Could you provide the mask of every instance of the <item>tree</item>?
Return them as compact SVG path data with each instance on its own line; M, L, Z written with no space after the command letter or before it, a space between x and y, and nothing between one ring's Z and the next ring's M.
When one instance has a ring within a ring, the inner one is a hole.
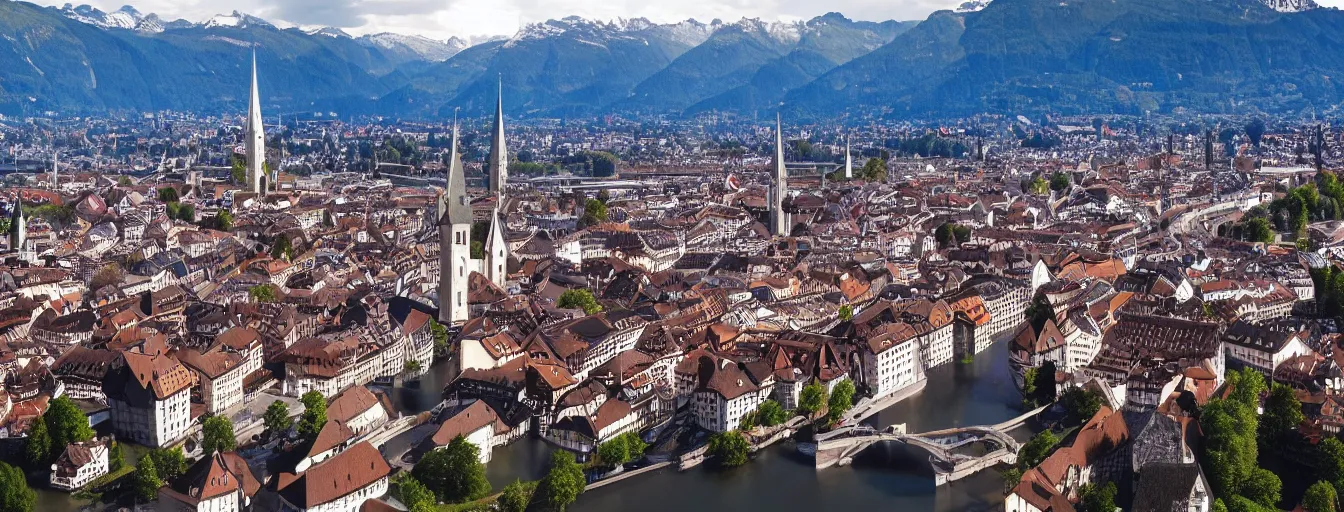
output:
M851 306L845 305L840 308L838 312L838 317L842 322L846 322L851 320L853 316L853 310Z
M114 286L120 283L124 277L124 272L121 266L114 261L103 266L95 273L90 281L89 287L92 292L107 286Z
M185 457L181 447L175 448L161 448L153 450L146 456L153 458L157 476L164 481L171 481L186 472L187 466Z
M1117 491L1116 486L1114 482L1107 482L1103 485L1094 483L1084 485L1080 491L1080 506L1077 508L1078 512L1114 512L1117 508L1115 502Z
M1244 130L1252 145L1259 149L1263 137L1266 131L1266 125L1264 120L1258 117L1246 123Z
M480 461L480 452L477 446L458 435L446 446L426 454L412 470L412 475L426 485L441 501L449 503L459 503L479 499L489 494L491 487L485 475L484 465Z
M828 401L828 414L829 420L833 423L839 420L853 405L853 399L855 392L855 386L851 380L845 379L836 385Z
M1060 396L1060 401L1073 422L1082 423L1087 421L1097 414L1102 404L1102 398L1094 392L1077 387L1071 387Z
M402 473L399 480L397 480L397 499L407 506L410 512L431 512L435 510L437 505L436 496L422 483L408 473Z
M430 319L430 329L431 335L434 341L436 353L442 354L447 352L448 346L448 332L446 328L433 319Z
M118 176L117 181L118 185L123 187L132 185L133 181L129 177L125 176Z
M579 222L585 227L594 225L608 221L608 210L605 204L597 199L588 199L584 205L584 215Z
M860 172L860 176L867 181L878 182L882 182L886 181L888 173L886 160L879 158L870 158L865 164Z
M799 396L798 407L799 413L805 416L810 416L820 410L827 401L827 389L818 382L813 382L802 389Z
M719 459L720 464L726 467L734 467L743 465L747 462L750 449L750 444L742 433L734 431L716 433L710 438L708 452Z
M30 512L34 510L36 495L34 491L28 487L25 476L22 470L6 463L0 462L0 512Z
M1277 383L1272 386L1269 396L1265 399L1264 412L1259 421L1259 439L1262 446L1280 443L1290 433L1294 431L1305 419L1301 404L1292 388L1286 385Z
M485 258L485 254L484 243L477 241L470 241L470 258L480 260Z
M1280 478L1272 472L1264 468L1256 467L1251 470L1249 478L1241 485L1241 495L1262 506L1273 508L1280 501L1282 484Z
M170 219L178 219L180 210L180 204L176 202L170 202L172 203L167 203L165 208L166 216Z
M196 222L196 215L194 205L183 203L179 203L179 205L176 218L185 222Z
M586 289L570 289L562 293L557 302L557 307L563 309L582 309L585 313L590 315L602 311L602 306L598 303L590 290Z
M770 427L782 424L786 419L786 413L780 403L772 399L768 399L761 404L757 409L755 413L756 421L763 426Z
M274 240L271 247L270 254L274 259L283 259L287 261L291 259L293 254L293 248L289 239L288 236L282 234L277 236Z
M1331 483L1338 489L1344 482L1344 443L1332 436L1326 438L1320 443L1317 453L1318 461L1317 465L1321 478Z
M325 399L318 391L309 391L301 396L300 400L306 408L300 417L297 428L298 434L307 439L315 438L327 421L327 404Z
M126 462L125 448L119 443L112 440L109 452L109 471L117 471L124 467Z
M92 440L95 434L88 422L88 418L69 396L61 396L51 401L43 417L50 436L51 444L48 450L48 457L55 457L64 451L66 446L72 443Z
M222 209L218 211L213 219L212 228L220 231L231 231L233 219L231 213Z
M157 194L160 201L166 204L169 203L176 203L180 201L178 191L173 187L169 186L158 189Z
M270 404L264 413L263 418L264 429L268 436L272 436L286 432L293 426L293 421L290 416L289 407L284 401L276 400Z
M504 488L497 500L498 509L502 512L525 512L535 490L535 484L525 484L519 480L515 480Z
M241 185L246 183L247 177L247 168L243 159L239 155L234 155L231 167L231 176L235 184Z
M135 471L134 488L137 501L142 502L152 502L157 497L158 489L164 485L164 481L159 476L153 456L147 454L139 462Z
M615 175L618 163L618 159L610 153L604 152L590 152L589 155L592 160L592 175L595 177L610 177Z
M538 485L536 492L540 493L540 498L554 510L562 511L576 500L579 495L585 490L587 484L582 468L575 460L573 454L565 450L558 450L552 453L549 469L547 474Z
M249 296L253 302L268 303L279 302L274 285L268 284L259 284L248 289Z
M1061 192L1067 189L1071 186L1071 180L1068 174L1061 172L1055 172L1050 179L1050 189L1059 192Z
M1035 408L1036 404L1037 391L1036 382L1037 376L1039 369L1034 367L1030 367L1024 372L1023 379L1023 385L1020 391L1023 396L1023 401L1027 408Z
M1302 502L1303 508L1308 512L1336 512L1337 493L1333 485L1326 481L1318 481L1307 489L1304 495Z
M217 452L230 452L236 450L236 438L234 434L233 424L225 416L211 416L204 421L202 427L202 450L207 456Z
M1059 442L1059 438L1050 430L1044 430L1034 436L1020 449L1018 459L1020 468L1031 468L1037 466L1043 461L1053 448Z
M601 444L598 448L598 459L604 466L613 468L623 465L631 459L624 438L618 436Z
M44 418L39 416L30 431L25 446L25 454L29 462L36 467L41 467L50 463L52 456L52 441Z

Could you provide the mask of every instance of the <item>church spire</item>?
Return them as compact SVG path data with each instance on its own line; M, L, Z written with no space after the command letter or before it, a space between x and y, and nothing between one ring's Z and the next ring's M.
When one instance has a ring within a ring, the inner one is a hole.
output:
M252 66L250 96L245 135L245 144L247 155L247 174L248 190L259 195L265 193L265 155L264 124L261 112L256 61L255 46L252 52Z
M16 251L21 253L26 240L26 216L23 210L21 197L16 194L14 205L11 211L9 239L11 251Z
M848 134L846 134L845 141L845 171L844 176L846 180L852 179L852 163L850 143L850 139Z
M466 191L464 169L457 149L458 139L458 129L454 122L452 147L445 191L439 202L440 208L437 226L440 246L439 254L438 321L444 325L460 324L468 319L469 313L466 298L469 277L467 267L470 256L470 228L472 221L472 211Z
M491 227L485 245L485 264L486 275L492 283L500 287L504 286L507 276L508 245L503 233L503 226L497 205L492 212Z
M771 231L774 236L787 236L790 231L786 215L783 209L783 200L787 193L787 173L785 165L784 150L782 138L782 123L781 119L777 113L777 124L775 130L775 146L774 169L770 191L770 209Z
M492 131L492 138L488 162L489 184L489 191L496 195L498 202L502 204L508 178L508 162L502 102L502 76L499 83L496 109Z

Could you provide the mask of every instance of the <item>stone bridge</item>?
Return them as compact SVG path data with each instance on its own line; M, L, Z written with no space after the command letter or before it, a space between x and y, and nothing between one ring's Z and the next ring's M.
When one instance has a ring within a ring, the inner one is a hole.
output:
M1020 443L1007 434L1047 408L1041 407L1009 421L995 425L954 428L917 434L907 434L903 425L893 425L880 431L866 426L848 427L817 436L816 464L817 470L850 464L854 457L872 445L883 442L896 442L922 449L929 453L929 462L933 469L937 485L943 485L999 464L1015 464ZM986 443L987 449L983 455L964 453L961 449L974 443Z

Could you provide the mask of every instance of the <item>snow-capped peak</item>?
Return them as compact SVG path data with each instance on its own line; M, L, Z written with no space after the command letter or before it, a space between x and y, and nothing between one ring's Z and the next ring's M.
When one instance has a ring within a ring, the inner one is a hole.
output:
M359 41L364 44L396 52L412 53L427 61L441 62L446 60L469 46L467 42L455 37L445 41L436 40L416 35L408 35L389 33L381 33L360 37Z
M967 0L956 7L954 12L961 13L968 13L982 11L992 0Z
M316 27L303 29L303 32L309 35L317 35L335 38L353 38L349 34L339 28L333 27Z
M103 28L134 29L143 17L136 9L130 6L124 6L113 12L104 12L89 5L80 5L76 7L71 4L67 3L60 10L65 16L73 20Z
M744 31L761 33L780 43L792 44L799 41L805 22L766 22L758 18L744 18L729 26L736 27Z
M200 25L205 28L230 27L242 28L256 26L274 26L261 18L241 13L235 10L230 15L216 15Z
M1299 12L1316 9L1321 6L1313 0L1261 0L1264 4L1277 11L1286 13Z

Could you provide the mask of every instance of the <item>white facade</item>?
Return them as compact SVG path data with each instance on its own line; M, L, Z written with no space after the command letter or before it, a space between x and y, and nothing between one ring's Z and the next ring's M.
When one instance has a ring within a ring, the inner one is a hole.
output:
M109 469L109 450L106 442L88 447L93 458L89 463L77 468L73 476L58 476L57 465L53 465L49 482L53 488L70 491L81 488L96 479L108 473Z
M185 388L163 400L155 400L152 408L135 407L128 403L109 396L114 428L122 437L137 443L153 447L171 445L185 436L191 424L190 415L190 388Z
M868 351L864 351L865 367L871 369L866 377L867 383L872 390L875 399L882 398L924 379L924 372L921 366L919 344L911 340L892 346L875 355Z

